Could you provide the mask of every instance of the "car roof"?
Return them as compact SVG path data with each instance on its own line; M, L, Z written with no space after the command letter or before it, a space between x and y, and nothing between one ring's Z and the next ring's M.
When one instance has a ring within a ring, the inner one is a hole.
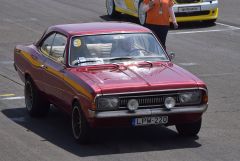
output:
M125 23L119 22L90 22L92 23L87 23L69 24L65 24L52 26L49 30L53 31L57 31L65 33L65 34L74 36L75 35L80 35L95 34L122 33L142 32L151 32L150 30L142 26L136 24L123 22Z

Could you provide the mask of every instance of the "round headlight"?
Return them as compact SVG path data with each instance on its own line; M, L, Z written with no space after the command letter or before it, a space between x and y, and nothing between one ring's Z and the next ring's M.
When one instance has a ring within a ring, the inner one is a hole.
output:
M130 111L134 111L138 109L139 104L137 100L135 99L130 99L127 104L127 106Z
M169 97L165 98L165 99L164 103L166 108L169 109L173 108L176 104L176 102L174 98L172 97Z

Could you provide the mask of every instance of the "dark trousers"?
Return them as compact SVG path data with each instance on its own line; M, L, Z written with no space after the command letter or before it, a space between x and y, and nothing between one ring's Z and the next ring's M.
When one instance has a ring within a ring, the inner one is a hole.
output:
M147 25L147 27L153 31L160 41L165 50L166 50L166 44L165 46L167 34L169 29L169 26L159 25Z

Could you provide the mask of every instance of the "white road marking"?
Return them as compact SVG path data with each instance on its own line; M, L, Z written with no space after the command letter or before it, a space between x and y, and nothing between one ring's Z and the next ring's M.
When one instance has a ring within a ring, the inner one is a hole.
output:
M190 63L177 63L183 66L195 66L199 64L192 62Z
M1 98L0 100L15 100L24 99L26 97L22 96L17 96L19 97L11 97Z
M233 28L236 29L240 29L240 27L238 27L226 24L222 23L216 22L216 24L221 25L227 27Z
M202 33L218 32L228 31L239 30L240 28L239 29L237 28L227 28L229 29L225 29L211 30L203 30L193 31L179 32L169 32L169 34L174 35L187 34Z
M217 25L220 25L228 28L224 29L220 29L212 30L201 30L193 31L179 32L169 32L169 34L174 34L172 35L179 34L188 34L199 33L203 33L216 32L231 31L236 30L240 30L240 27L238 27L222 23L216 22Z

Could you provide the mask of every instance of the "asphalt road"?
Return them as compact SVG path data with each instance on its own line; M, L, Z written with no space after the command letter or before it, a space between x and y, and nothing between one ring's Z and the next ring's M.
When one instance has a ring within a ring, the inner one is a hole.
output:
M51 111L49 116L44 119L33 119L28 116L25 110L25 106L23 96L23 85L13 67L13 49L16 44L21 44L33 42L39 38L44 30L49 26L55 24L100 21L106 21L110 19L105 14L104 0L27 0L1 0L0 7L0 161L31 161L46 160L68 161L72 160L91 161L99 160L104 161L136 160L161 161L240 161L240 90L240 21L239 0L220 1L220 15L217 24L213 26L204 25L200 23L188 24L180 24L180 30L170 30L167 41L167 46L168 50L176 52L176 57L174 62L179 65L195 74L207 83L209 90L209 108L203 117L203 125L198 137L194 138L183 138L178 136L174 128L152 128L152 127L136 129L103 129L97 132L96 137L91 145L78 145L72 138L69 120L60 112L55 110ZM127 21L136 22L136 20L127 16L123 16L115 21Z

